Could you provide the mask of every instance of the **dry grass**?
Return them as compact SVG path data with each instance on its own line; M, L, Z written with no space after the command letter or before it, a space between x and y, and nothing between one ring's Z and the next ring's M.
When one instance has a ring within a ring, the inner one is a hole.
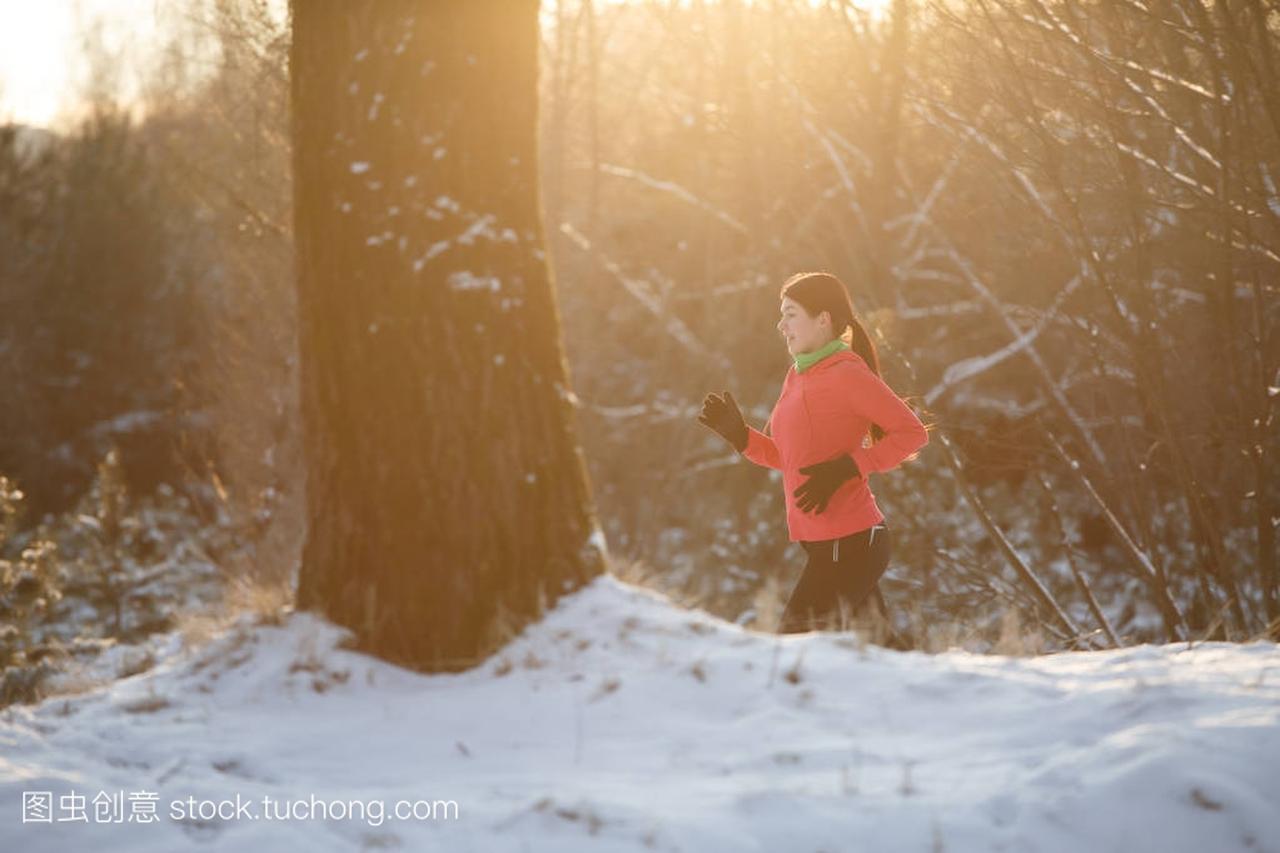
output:
M753 628L768 633L775 633L780 625L786 602L786 593L781 582L774 576L768 576L758 589L752 599L752 606L754 613Z
M608 562L609 572L625 582L658 590L685 608L704 608L709 593L703 590L694 590L669 584L663 576L653 570L644 561L610 555ZM851 633L859 646L869 643L884 645L890 634L890 626L870 599L856 614L847 609L827 620L814 623L812 630L821 630ZM790 591L786 584L776 576L768 576L752 596L753 617L748 624L751 630L769 634L777 634Z
M1047 636L1039 624L1027 624L1015 608L1006 607L979 618L939 620L926 614L921 606L914 602L906 605L908 628L905 636L897 637L871 598L854 614L845 609L829 618L812 624L811 629L849 634L856 647L861 648L868 644L897 648L909 647L932 654L957 649L978 653L1024 656L1043 654L1048 648ZM704 609L708 594L704 591L674 584L642 560L611 554L606 559L606 571L621 581L661 592L682 607ZM753 595L751 603L754 614L748 625L751 630L767 634L777 634L790 590L785 582L774 576L765 578ZM508 640L515 635L514 625L503 621L501 611L493 629ZM903 641L907 646L892 644Z
M276 576L265 576L247 572L228 575L222 601L218 605L200 610L178 612L174 616L175 628L182 640L183 648L189 650L202 647L225 631L241 614L252 613L254 625L281 625L293 608L293 592L291 583Z
M1040 654L1045 648L1045 639L1038 627L1023 628L1018 611L1008 608L1001 616L1000 633L991 651L995 654L1014 656L1024 656Z
M274 575L254 574L239 574L232 577L228 584L225 600L227 609L233 614L248 612L254 614L257 624L279 625L293 606L294 595L291 580Z
M115 676L108 673L93 673L88 665L81 663L73 663L65 670L52 675L41 683L39 700L53 697L68 698L79 695L109 684L115 680ZM71 706L66 706L67 712Z
M232 620L233 616L223 606L204 610L191 612L181 612L175 615L175 628L181 639L183 648L190 651L206 644L220 633Z
M664 594L674 602L687 609L706 609L706 604L709 598L709 589L705 588L706 580L701 581L704 588L695 589L672 584L661 574L654 570L642 560L610 554L606 559L606 571L623 582L656 590Z

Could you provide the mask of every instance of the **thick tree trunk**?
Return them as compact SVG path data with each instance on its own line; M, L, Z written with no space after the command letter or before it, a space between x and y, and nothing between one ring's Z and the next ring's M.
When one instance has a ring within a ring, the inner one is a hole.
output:
M343 3L293 2L291 60L300 356L309 524L299 580L298 603L355 630L360 646L390 659L429 669L462 669L480 661L544 607L601 571L604 551L574 430L572 401L545 246L537 179L537 1L351 0Z

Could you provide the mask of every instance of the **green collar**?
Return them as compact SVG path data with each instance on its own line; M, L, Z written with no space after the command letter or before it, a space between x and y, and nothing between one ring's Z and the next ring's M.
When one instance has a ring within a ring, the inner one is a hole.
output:
M841 338L836 338L815 352L795 354L794 358L797 373L800 373L837 351L852 349Z

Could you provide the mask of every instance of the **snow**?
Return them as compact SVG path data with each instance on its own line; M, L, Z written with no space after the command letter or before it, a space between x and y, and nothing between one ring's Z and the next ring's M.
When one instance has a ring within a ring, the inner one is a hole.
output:
M307 613L290 614L280 626L255 625L245 616L202 648L157 642L155 667L111 684L0 714L0 849L126 851L307 849L711 851L840 850L1280 850L1280 725L1280 653L1272 643L1146 646L1025 658L977 655L956 650L936 655L860 646L850 634L770 635L749 631L605 574L569 596L480 667L458 674L420 675L341 647L343 632ZM88 825L60 821L62 798L75 792L87 802L123 791L130 807L150 795L156 822L97 822L90 806ZM22 792L51 791L53 823L21 823ZM191 799L241 804L239 817L177 820ZM391 811L397 801L423 801L419 811L457 809L455 817L395 819ZM263 797L296 818L263 820ZM353 812L349 818L313 816L327 803Z
M1268 192L1266 198L1268 206L1273 213L1280 217L1280 193L1278 193L1275 183L1265 164L1259 164L1258 168Z
M371 165L366 161L357 161L350 164L350 171L354 174L361 174L367 172Z
M478 276L469 271L458 271L448 275L448 283L453 290L489 290L497 293L501 288L501 283L497 277L484 275Z
M486 213L478 216L467 228L464 232L456 238L458 242L464 245L471 245L478 235L490 240L495 240L495 232L491 226L497 220L493 214Z
M413 266L415 272L419 272L425 265L428 261L447 250L449 247L449 241L437 241L421 256L414 261Z
M604 539L604 530L596 526L586 540L586 546L603 555L608 555L609 551L609 543Z

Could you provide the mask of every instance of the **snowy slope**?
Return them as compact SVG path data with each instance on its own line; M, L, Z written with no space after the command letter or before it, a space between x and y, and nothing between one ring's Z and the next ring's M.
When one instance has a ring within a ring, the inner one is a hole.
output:
M896 652L857 645L848 634L768 635L752 633L606 575L569 597L485 665L465 674L423 676L338 647L343 633L308 614L294 614L283 627L239 625L205 647L186 653L172 637L154 669L84 694L0 712L0 851L345 850L1024 851L1280 851L1280 652L1275 644L1170 646L1025 658ZM397 800L454 800L457 817L395 819L390 812ZM172 810L237 798L255 810L224 820L192 820ZM158 819L146 824L94 812L99 791L125 798L123 814L147 816L146 793ZM23 792L51 792L50 823L23 822ZM360 810L352 817L320 819L311 798ZM295 818L266 820L263 796L287 813L292 799ZM73 795L84 795L84 823L59 819L79 815Z

